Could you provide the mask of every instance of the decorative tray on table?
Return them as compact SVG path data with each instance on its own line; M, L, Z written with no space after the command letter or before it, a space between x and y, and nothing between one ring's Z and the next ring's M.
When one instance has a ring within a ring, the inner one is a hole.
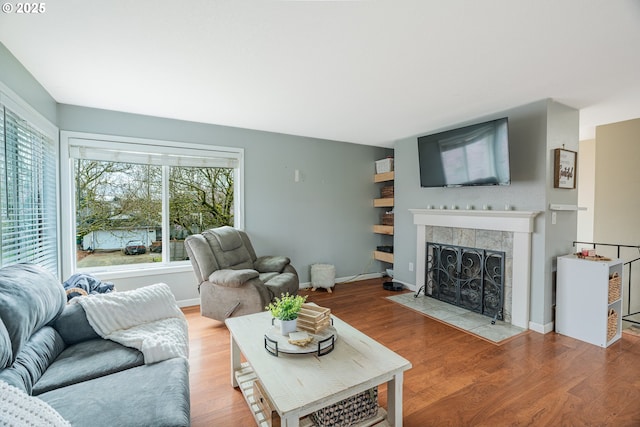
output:
M297 331L288 335L282 335L278 326L273 326L265 333L264 340L265 350L276 357L281 353L290 354L316 354L320 356L330 353L334 349L337 338L337 331L332 325L316 333L312 333L304 331ZM303 341L307 341L304 346L291 343L291 336Z
M283 335L278 326L274 326L274 319L272 319L272 326L266 333L264 337L264 344L266 351L275 356L279 356L279 353L292 354L309 354L313 353L321 356L329 353L334 349L337 336L337 331L333 326L333 322L330 316L330 309L318 306L312 303L305 303L298 314L296 331L289 334Z

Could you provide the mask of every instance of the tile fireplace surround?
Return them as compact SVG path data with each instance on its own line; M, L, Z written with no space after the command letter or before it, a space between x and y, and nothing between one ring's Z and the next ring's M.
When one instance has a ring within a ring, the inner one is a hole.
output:
M531 261L531 236L533 231L534 219L540 212L532 211L454 210L426 209L408 209L413 214L414 222L417 227L416 286L419 290L425 283L426 259L426 240L428 226L465 229L513 232L512 256L513 260L510 281L512 285L511 312L511 324L529 330L530 279ZM438 243L452 243L450 242L434 242Z

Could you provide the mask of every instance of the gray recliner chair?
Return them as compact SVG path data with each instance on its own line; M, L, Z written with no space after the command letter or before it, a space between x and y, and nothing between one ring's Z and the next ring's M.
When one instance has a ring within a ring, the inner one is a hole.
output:
M228 226L224 226L189 236L185 240L185 246L197 278L201 301L201 315L221 321L227 318L260 312L275 298L284 293L295 295L299 288L299 280L297 272L286 256L265 256L257 257L247 234L243 231Z

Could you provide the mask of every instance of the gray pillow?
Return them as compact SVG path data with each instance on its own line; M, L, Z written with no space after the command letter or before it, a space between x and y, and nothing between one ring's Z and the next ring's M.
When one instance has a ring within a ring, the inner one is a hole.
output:
M6 341L7 335L11 343L11 353L3 349L0 355L0 368L8 367L14 362L18 354L34 332L51 322L61 313L66 304L66 296L63 286L53 274L44 268L36 265L26 264L19 264L0 268L0 320L5 328L0 327L0 334L8 334L0 339L0 343Z

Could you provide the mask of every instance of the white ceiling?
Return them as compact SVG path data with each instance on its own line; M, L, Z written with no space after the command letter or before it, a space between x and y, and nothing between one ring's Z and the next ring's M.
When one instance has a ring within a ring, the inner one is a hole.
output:
M56 0L45 2L46 11L39 15L0 13L0 40L59 103L69 104L381 146L392 146L394 140L452 125L549 97L581 110L581 139L593 138L595 126L640 117L640 2L636 0L381 0L359 1L196 0L112 0L106 1Z

